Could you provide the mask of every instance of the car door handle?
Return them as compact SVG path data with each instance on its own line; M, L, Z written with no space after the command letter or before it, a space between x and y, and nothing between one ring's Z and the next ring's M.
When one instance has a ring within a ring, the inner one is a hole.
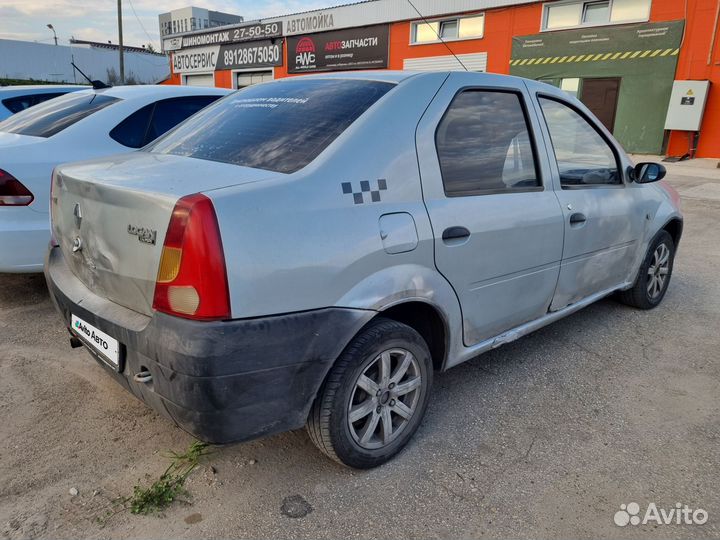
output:
M468 239L470 235L470 231L466 228L461 226L455 226L447 228L443 231L442 238L443 242L449 245L455 245L463 243Z
M570 217L569 221L571 226L579 226L583 224L587 221L587 217L584 214L580 213L573 213Z

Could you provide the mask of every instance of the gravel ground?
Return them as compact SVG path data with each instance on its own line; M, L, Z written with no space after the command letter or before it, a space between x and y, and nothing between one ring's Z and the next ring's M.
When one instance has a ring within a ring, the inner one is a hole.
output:
M4 538L250 537L255 538L386 538L527 537L595 538L720 537L720 362L720 281L720 173L714 170L676 166L672 181L683 194L686 226L670 289L662 306L651 312L636 311L608 299L520 340L438 376L427 416L411 445L391 463L370 472L351 471L329 461L316 451L303 430L244 444L215 449L187 481L191 502L173 505L163 516L134 516L123 510L107 518L113 500L158 477L167 465L166 450L184 450L193 440L114 384L83 349L70 349L67 335L48 298L42 276L0 276L0 535ZM616 527L612 516L630 501L670 510L677 502L708 511L705 525L645 525Z

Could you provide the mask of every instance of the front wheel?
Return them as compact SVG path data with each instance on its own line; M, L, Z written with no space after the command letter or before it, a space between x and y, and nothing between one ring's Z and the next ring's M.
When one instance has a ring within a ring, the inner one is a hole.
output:
M405 446L419 426L427 406L433 375L432 361L426 342L415 330L404 324L383 318L374 320L353 339L332 368L316 399L309 416L307 430L315 445L329 457L351 467L364 469L377 466L389 460Z
M665 230L659 232L650 245L645 258L641 266L635 283L631 289L620 292L619 297L623 303L642 309L652 309L660 304L667 290L672 273L675 254L675 244L670 234Z

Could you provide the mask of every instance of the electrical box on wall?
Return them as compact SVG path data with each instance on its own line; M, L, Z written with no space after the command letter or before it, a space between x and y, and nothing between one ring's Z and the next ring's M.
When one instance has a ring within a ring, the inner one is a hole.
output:
M669 105L666 118L665 126L665 130L699 131L701 125L707 99L710 83L708 80L699 81L681 80L674 81Z

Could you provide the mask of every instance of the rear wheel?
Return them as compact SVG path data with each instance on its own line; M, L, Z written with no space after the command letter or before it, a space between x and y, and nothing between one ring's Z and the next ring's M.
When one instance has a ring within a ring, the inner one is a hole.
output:
M667 290L672 273L675 253L675 247L672 237L668 232L663 230L651 242L635 283L631 289L619 292L619 299L624 303L642 309L651 309L660 304Z
M315 445L332 459L355 468L371 468L386 462L405 446L419 426L426 408L433 376L431 355L426 343L416 331L408 326L388 319L378 318L370 323L348 346L331 370L317 397L309 416L307 429Z

